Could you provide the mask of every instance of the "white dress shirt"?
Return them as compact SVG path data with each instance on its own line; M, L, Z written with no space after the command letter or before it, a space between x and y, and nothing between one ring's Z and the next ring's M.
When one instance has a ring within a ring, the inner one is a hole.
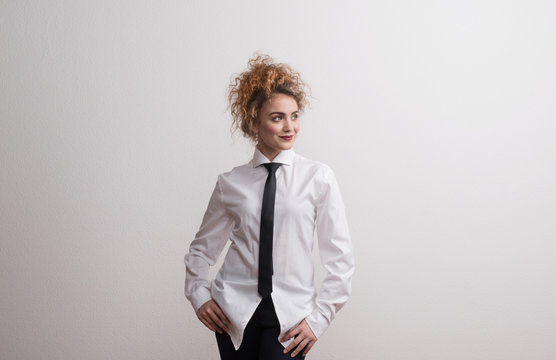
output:
M280 337L305 319L317 338L325 331L336 314L348 299L351 291L351 280L354 269L354 257L342 199L332 170L324 164L304 158L292 150L282 150L273 161L284 164L277 169L273 247L273 290L271 294L281 329ZM240 347L245 327L262 299L257 290L258 280L259 238L262 197L268 172L262 164L270 162L257 148L251 161L219 176L200 227L184 259L186 267L185 294L196 310L211 298L219 305L230 320L229 334L236 349ZM314 285L313 248L316 229L321 262L327 272L318 295ZM232 241L223 263L212 283L207 280L209 266L214 265L228 240ZM282 344L287 346L290 340Z

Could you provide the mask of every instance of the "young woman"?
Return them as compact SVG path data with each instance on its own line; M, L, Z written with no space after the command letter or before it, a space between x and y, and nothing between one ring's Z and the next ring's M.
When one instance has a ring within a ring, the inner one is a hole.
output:
M293 149L300 126L300 114L307 103L303 80L288 65L275 63L269 56L258 56L249 61L248 70L238 75L230 86L229 96L233 125L256 144L252 161L219 176L200 227L185 258L186 272L185 295L192 304L200 321L216 335L221 358L243 360L303 359L350 296L354 264L353 252L342 200L334 175L329 167L296 154ZM327 272L318 295L313 282L314 266L312 252L316 230L321 261ZM208 269L216 262L227 241L232 241L223 263L213 282L208 281Z

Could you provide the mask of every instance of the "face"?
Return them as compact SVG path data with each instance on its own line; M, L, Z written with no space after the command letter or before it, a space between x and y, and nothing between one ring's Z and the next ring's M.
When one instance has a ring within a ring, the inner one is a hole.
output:
M259 119L258 127L255 131L258 135L258 140L257 147L269 160L273 160L282 150L287 150L293 147L299 128L299 112L296 100L291 96L278 93L272 95L263 105L259 112L258 121Z

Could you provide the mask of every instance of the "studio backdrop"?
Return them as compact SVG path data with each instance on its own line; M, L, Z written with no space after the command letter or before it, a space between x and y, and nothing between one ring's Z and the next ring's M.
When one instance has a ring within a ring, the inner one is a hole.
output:
M184 271L183 258L198 228L218 174L250 160L254 148L238 134L231 136L226 92L232 75L243 71L253 53L265 53L299 71L311 88L310 105L302 116L295 152L328 165L334 170L344 199L356 260L352 297L310 353L307 359L406 360L551 360L556 358L556 104L555 2L536 0L394 1L26 1L2 0L0 12L0 359L86 360L219 359L214 335L199 322L183 294ZM325 276L319 268L316 281Z

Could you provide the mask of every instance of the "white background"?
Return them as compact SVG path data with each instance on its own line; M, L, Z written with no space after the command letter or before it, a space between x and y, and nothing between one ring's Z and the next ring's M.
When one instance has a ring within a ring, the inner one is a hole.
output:
M214 336L199 323L183 294L183 257L198 227L217 175L250 159L253 150L240 136L230 137L226 93L231 75L242 71L255 51L267 53L299 70L312 89L312 105L304 115L296 152L332 166L342 189L356 253L356 269L352 298L313 350L310 359L403 360L550 360L556 358L556 59L556 6L550 0L384 1L39 1L0 1L0 227L0 358L5 359L218 359Z

